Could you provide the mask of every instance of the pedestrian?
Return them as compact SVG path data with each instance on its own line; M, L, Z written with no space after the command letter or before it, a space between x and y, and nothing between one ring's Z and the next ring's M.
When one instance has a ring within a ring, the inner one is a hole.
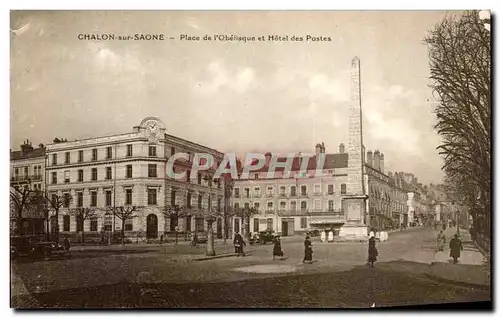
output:
M321 242L325 242L326 240L326 230L323 230L321 233Z
M458 234L455 234L453 238L450 241L450 255L453 259L453 263L456 264L457 264L458 260L460 257L461 251L463 250L463 246L461 241L459 238Z
M369 242L368 253L368 262L369 266L373 268L374 266L374 262L378 261L377 260L378 252L376 248L376 241L374 236L371 236L368 242Z
M197 244L197 237L196 232L193 232L192 235L192 239L191 244L194 246L198 245Z
M245 256L244 252L243 247L246 243L244 242L243 237L238 233L240 232L236 232L235 235L233 242L235 248L235 252L239 258L239 256Z
M434 225L434 229L437 230L437 222L435 222Z
M333 230L330 230L328 234L328 242L333 242L334 238Z
M69 252L70 248L70 243L68 238L66 237L65 236L64 243L64 248L66 252Z
M281 257L283 257L284 253L283 254L280 238L280 236L276 236L274 239L273 257L273 259L274 261L276 256Z
M304 252L304 256L303 263L309 262L307 263L312 263L312 256L313 252L312 248L312 244L309 236L306 236L304 243L304 248L305 248Z
M476 231L475 233L475 228L473 226L472 224L469 230L470 234L472 240L475 241Z
M444 246L446 242L446 237L443 232L442 230L441 230L437 237L438 251L442 251L444 250Z

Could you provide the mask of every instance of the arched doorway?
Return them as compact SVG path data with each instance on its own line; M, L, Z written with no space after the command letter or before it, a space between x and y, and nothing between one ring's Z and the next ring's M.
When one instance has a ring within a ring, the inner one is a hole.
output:
M147 226L146 237L147 239L156 238L158 237L158 217L154 214L149 214L147 217Z

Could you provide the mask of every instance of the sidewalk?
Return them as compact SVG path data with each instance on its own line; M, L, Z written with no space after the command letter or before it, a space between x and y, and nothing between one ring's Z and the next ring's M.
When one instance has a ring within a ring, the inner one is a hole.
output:
M442 280L456 282L474 286L490 287L490 267L484 264L484 256L472 241L469 232L460 228L460 237L464 248L459 259L459 264L453 264L450 256L449 243L451 239L456 233L456 227L454 228L449 228L444 232L446 237L446 242L444 251L437 252L434 257L434 261L431 265L427 275Z

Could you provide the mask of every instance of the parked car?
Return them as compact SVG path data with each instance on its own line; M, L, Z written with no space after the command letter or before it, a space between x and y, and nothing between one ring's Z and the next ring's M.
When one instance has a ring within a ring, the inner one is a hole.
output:
M272 231L262 231L257 234L254 234L250 239L250 244L265 244L268 242L273 242L275 236L274 236Z
M206 232L197 232L195 233L196 237L196 243L199 244L203 244L207 243L208 239L208 236Z
M317 229L314 229L307 231L306 234L311 237L321 236L320 235L320 231Z
M63 254L66 252L63 245L57 242L43 241L40 237L32 236L16 236L10 238L11 246L11 257L14 258L25 256L31 258L48 257L55 254Z

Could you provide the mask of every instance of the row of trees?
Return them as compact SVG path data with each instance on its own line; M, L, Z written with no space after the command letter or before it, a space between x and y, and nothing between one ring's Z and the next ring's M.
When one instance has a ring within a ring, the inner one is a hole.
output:
M437 96L439 102L435 110L437 121L435 128L442 138L443 142L438 149L444 160L444 170L449 197L460 205L469 207L475 229L480 233L490 236L491 205L491 135L492 131L491 102L491 35L476 11L470 11L458 16L448 16L431 31L425 40L429 50L431 88Z

